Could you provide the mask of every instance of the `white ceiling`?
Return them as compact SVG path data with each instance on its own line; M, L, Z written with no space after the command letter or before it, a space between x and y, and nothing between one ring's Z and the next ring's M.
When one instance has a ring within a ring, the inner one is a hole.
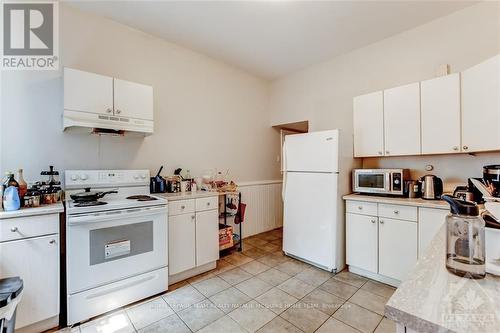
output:
M349 51L369 44L417 26L465 7L473 3L461 1L71 1L72 6L98 14L221 60L267 79L272 79Z

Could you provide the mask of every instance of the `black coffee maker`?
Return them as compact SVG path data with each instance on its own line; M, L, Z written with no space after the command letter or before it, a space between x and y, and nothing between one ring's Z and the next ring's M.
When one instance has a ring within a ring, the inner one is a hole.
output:
M490 190L491 194L495 197L499 197L500 195L500 165L487 165L483 167L483 180L485 184Z
M484 203L483 195L480 190L476 188L470 179L475 179L479 181L483 184L488 188L492 196L496 197L500 197L500 165L487 165L483 167L483 178L469 178L468 182L468 186L470 190L473 194L474 200L477 203Z

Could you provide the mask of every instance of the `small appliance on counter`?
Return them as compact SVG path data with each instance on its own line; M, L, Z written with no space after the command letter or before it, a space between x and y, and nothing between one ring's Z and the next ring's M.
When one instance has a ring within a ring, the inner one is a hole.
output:
M469 186L457 186L454 191L453 194L454 197L460 200L465 201L474 201L474 193L471 191Z
M353 192L370 194L389 195L404 196L404 185L406 180L409 180L409 169L354 169L352 173L353 175Z
M150 193L162 193L167 192L167 183L165 179L160 175L162 170L163 170L163 166L161 166L157 173L155 177L150 177Z
M420 185L421 185L419 181L411 180L409 180L404 182L404 196L410 198L418 198L421 196L420 189Z
M447 239L447 248L446 267L448 271L458 276L474 279L481 279L485 277L486 273L485 226L485 222L479 214L479 208L474 202L462 201L447 195L443 195L442 199L449 203L451 213L446 217Z
M438 177L434 175L426 175L421 178L421 193L422 199L431 200L436 200L441 199L441 195L443 194L443 184L442 180Z

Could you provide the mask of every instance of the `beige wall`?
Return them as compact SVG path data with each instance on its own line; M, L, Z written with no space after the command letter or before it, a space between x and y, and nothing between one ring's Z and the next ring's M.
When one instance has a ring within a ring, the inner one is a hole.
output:
M500 52L500 2L488 2L475 5L429 23L365 47L302 70L275 81L271 86L270 105L271 121L273 125L304 120L309 120L310 130L341 128L349 142L343 149L352 148L352 97L362 94L434 77L437 67L442 64L450 64L452 72L460 71L484 60ZM500 163L500 153L465 155L364 159L364 165L368 167L410 167L415 177L425 174L425 164L432 164L436 167L433 172L449 182L465 181L468 176L481 176L481 168L483 164L495 162Z
M280 174L276 156L279 152L279 134L269 126L268 101L268 83L249 74L202 55L109 20L79 11L61 4L60 13L60 31L61 59L63 65L147 84L154 85L155 135L144 138L103 137L62 133L62 72L5 72L2 77L2 127L0 131L0 171L13 170L24 166L28 180L38 179L39 172L52 163L59 170L78 168L147 168L154 172L162 163L169 173L176 167L188 168L195 175L212 168L230 169L230 175L236 179L252 181L279 178Z

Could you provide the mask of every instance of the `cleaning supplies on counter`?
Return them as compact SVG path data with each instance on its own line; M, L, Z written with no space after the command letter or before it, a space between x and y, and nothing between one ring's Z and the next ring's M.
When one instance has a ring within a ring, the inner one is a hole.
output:
M23 169L18 170L17 181L12 172L7 172L2 184L0 194L3 210L14 210L22 208L37 207L41 205L45 205L57 203L63 199L63 192L60 186L59 173L53 166L50 166L48 171L42 171L40 174L43 180L33 183L30 188L24 178ZM15 190L9 188L11 187L15 188Z
M3 207L5 211L14 211L20 209L20 200L18 191L18 187L14 186L8 186L3 192Z

